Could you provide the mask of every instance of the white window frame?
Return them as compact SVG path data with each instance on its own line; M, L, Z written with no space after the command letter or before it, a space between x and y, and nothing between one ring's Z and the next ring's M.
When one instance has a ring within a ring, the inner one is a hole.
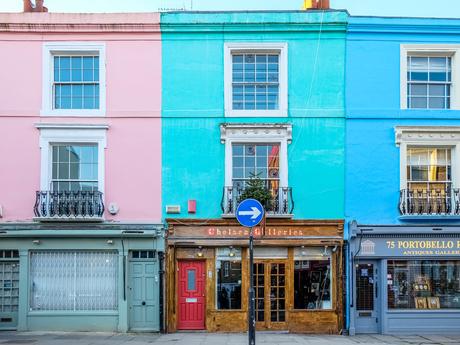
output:
M460 45L450 44L402 44L400 47L400 105L401 109L418 110L460 110L460 66L458 66L460 59ZM451 57L451 84L450 109L430 109L408 108L407 99L407 69L408 71L407 60L407 56L434 57Z
M225 186L230 188L233 184L232 145L241 143L245 144L252 143L256 144L261 143L265 143L269 144L274 143L280 144L279 159L279 168L280 174L279 178L280 188L284 187L288 187L288 173L287 146L292 140L292 125L288 124L233 124L229 123L220 125L221 133L221 143L225 145Z
M105 180L105 158L104 153L106 146L106 133L109 125L76 125L68 124L64 125L58 124L47 124L41 123L35 125L40 131L41 169L40 182L40 190L49 192L52 175L52 144L97 144L98 150L98 191L104 193Z
M106 66L105 43L79 42L49 42L43 44L42 71L42 105L41 116L105 116L106 112ZM99 109L54 109L54 102L52 89L53 85L54 61L53 57L57 54L80 54L84 55L92 53L99 55Z
M395 138L396 146L400 148L400 190L407 189L407 147L428 147L432 148L439 147L451 148L451 182L452 188L459 188L460 178L460 169L458 169L460 161L460 126L441 126L437 127L433 126L395 126Z
M254 43L224 43L224 87L225 109L225 116L228 117L288 117L288 46L286 42L260 43ZM232 53L279 53L279 109L271 110L233 110L232 91Z

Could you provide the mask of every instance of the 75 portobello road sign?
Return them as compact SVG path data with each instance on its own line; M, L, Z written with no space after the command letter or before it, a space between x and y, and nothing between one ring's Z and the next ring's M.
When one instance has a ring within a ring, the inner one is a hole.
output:
M460 256L460 238L437 239L425 239L403 238L392 239L376 238L362 239L359 255L362 256Z

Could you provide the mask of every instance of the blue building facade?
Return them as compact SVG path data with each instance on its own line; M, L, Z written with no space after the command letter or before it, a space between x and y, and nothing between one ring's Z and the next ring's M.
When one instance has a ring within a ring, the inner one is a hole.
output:
M346 87L346 118L345 235L349 242L347 256L348 264L347 325L350 334L361 333L456 332L460 321L460 216L459 210L460 165L460 87L460 21L447 19L350 17L347 40Z

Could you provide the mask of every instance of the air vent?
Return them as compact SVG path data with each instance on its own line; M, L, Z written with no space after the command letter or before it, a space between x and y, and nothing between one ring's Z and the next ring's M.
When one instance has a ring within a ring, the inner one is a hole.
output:
M15 258L19 258L19 251L17 250L0 250L0 258L10 259Z
M166 213L169 214L179 214L180 212L180 205L166 205Z

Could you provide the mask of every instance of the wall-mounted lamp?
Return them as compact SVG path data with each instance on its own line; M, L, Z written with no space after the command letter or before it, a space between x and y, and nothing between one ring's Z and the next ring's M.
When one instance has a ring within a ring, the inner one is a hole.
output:
M197 257L201 257L199 258L203 257L203 253L202 246L199 246L198 248L198 252L196 253Z
M36 239L32 241L34 243L32 244L39 245L40 244L40 240Z
M337 246L336 244L332 250L332 252L336 253L334 252L336 252L338 247Z
M112 245L114 244L112 243L114 243L112 239L108 239L107 242L107 244Z
M306 249L305 251L305 247L303 244L301 247L301 254L302 256L306 256L307 254Z
M234 249L233 246L230 246L229 258L230 257L234 257L235 255Z
M109 204L108 210L111 215L116 215L119 211L119 205L118 207L117 203L113 202Z
M324 246L324 250L322 254L320 255L324 256L328 256L329 255L328 250L328 246Z

